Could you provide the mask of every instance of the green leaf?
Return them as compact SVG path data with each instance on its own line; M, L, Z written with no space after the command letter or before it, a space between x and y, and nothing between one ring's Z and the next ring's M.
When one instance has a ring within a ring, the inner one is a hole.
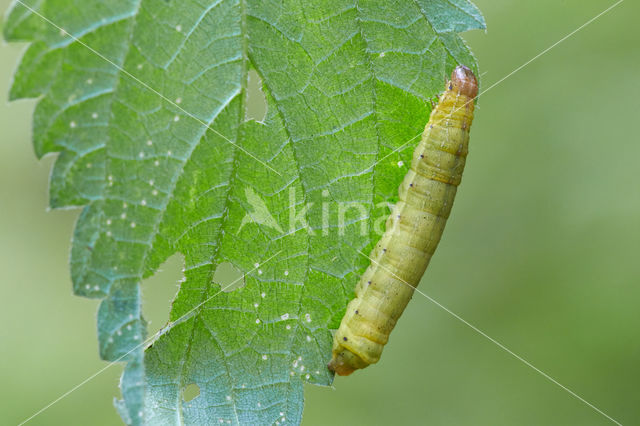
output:
M453 67L461 62L478 70L473 57L456 32L485 27L481 14L468 1L282 0L219 0L192 2L165 0L32 0L14 5L3 28L6 40L31 42L16 73L10 99L40 97L34 115L34 145L37 156L58 153L50 185L50 203L53 208L84 206L74 233L71 260L74 293L101 300L97 323L101 358L111 361L128 360L121 384L123 398L115 403L126 424L172 424L300 422L303 383L329 385L333 378L326 368L331 346L331 330L337 328L356 281L369 261L361 255L377 240L376 223L388 214L387 203L393 200L431 106ZM143 352L146 327L139 284L175 252L185 255L185 275L163 334ZM252 68L261 76L268 110L263 123L245 119L247 75ZM244 274L244 286L227 293L216 277L217 268L229 263ZM187 402L183 390L196 384L200 395Z
M439 33L458 32L462 32L475 29L486 29L486 24L482 15L475 5L466 0L414 0L435 31Z

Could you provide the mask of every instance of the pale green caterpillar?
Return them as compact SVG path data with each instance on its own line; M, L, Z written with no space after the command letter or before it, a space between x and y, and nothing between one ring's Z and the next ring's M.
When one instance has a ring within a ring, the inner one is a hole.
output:
M457 188L460 184L468 150L469 130L473 119L474 101L478 93L477 79L469 68L459 65L453 72L451 79L431 114L421 140L414 153L410 169L399 188L399 200L386 223L386 231L370 255L372 262L355 288L356 297L349 303L341 324L334 337L332 358L327 367L340 375L347 375L378 361L391 332L412 296L440 240L453 203Z

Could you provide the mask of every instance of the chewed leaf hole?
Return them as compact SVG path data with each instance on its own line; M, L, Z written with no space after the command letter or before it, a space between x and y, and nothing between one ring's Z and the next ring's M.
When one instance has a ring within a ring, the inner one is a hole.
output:
M248 120L264 121L267 111L267 103L262 87L262 80L258 74L253 68L248 72L247 97L245 107L245 119Z
M245 284L244 273L236 267L231 262L224 262L217 267L213 278L213 283L220 285L220 289L225 292L229 292L244 287Z
M176 253L169 258L159 267L154 275L144 280L142 284L142 292L144 296L143 311L144 316L148 323L147 327L148 335L153 335L166 325L169 318L171 303L174 300L179 289L179 283L184 277L183 270L185 262L183 255Z
M194 383L187 385L183 390L182 395L183 399L185 402L189 402L193 400L199 396L200 394L200 389L198 385Z

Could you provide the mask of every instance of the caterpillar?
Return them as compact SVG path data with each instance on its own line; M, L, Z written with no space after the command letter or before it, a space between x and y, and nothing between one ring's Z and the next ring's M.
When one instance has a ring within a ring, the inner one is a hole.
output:
M355 298L349 302L344 316L333 340L332 358L327 367L339 375L348 375L357 369L364 368L379 361L384 346L387 342L390 334L413 294L440 240L461 179L468 151L469 130L473 119L474 101L478 93L478 82L472 71L464 66L457 66L453 72L445 90L431 114L420 141L414 152L410 168L399 188L399 199L386 223L386 230L370 255L371 263L355 288Z

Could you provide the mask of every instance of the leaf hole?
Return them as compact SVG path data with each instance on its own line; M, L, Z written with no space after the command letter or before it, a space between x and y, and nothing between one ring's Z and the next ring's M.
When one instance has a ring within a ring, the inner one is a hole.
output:
M213 278L213 282L220 285L221 291L229 293L245 286L245 274L230 262L222 262L216 269Z
M145 318L148 322L148 335L150 336L154 334L167 324L172 303L176 296L179 290L179 283L183 278L184 258L181 254L177 253L167 259L158 269L154 275L143 281L142 285L143 301L143 313Z
M193 383L191 383L184 388L182 392L182 397L185 402L189 402L193 400L199 396L200 394L200 388L197 384Z
M263 86L262 79L254 69L248 71L248 77L246 94L245 113L245 120L253 120L261 122L265 119L267 111L267 103L265 95L263 91Z

